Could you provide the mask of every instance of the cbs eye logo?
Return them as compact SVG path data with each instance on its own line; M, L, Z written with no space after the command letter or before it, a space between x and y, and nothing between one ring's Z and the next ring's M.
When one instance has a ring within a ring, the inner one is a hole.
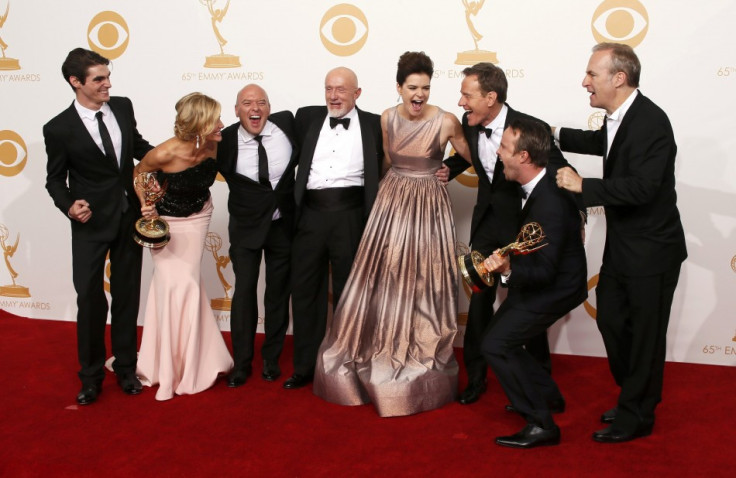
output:
M368 35L368 24L367 19L361 10L351 4L339 4L327 10L322 19L320 25L320 39L327 50L338 56L349 56L355 54L365 45Z
M589 299L586 299L583 304L585 309L589 316L595 320L597 317L597 309L594 305L589 302ZM587 285L587 289L589 293L592 290L597 287L599 279L599 274L596 274L588 280Z
M27 160L27 148L25 142L18 134L13 131L3 129L0 133L0 175L10 177L19 174L25 167Z
M113 60L121 56L127 48L129 41L129 29L127 24L123 18L115 12L109 11L103 11L96 15L90 22L88 28L88 43L91 49L108 59Z
M592 32L596 42L613 42L627 44L633 48L641 43L648 31L649 20L647 11L639 0L605 0L596 10L593 15Z
M479 180L476 172L473 165L466 170L462 173L455 177L456 181L465 186L471 188L478 188Z

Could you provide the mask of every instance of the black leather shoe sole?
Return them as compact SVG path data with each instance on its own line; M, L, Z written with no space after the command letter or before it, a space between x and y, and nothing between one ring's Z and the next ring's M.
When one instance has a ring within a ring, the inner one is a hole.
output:
M498 437L495 441L498 445L515 448L522 448L527 449L542 446L551 446L560 444L560 431L558 427L550 429L544 429L529 423L522 431L513 435Z
M630 441L642 437L649 436L652 432L653 426L647 426L641 427L632 433L625 432L617 429L612 426L610 426L605 429L594 432L592 436L593 440L602 443L620 443Z
M288 389L294 389L301 388L311 383L313 378L312 376L307 376L295 374L288 379L283 383L283 388Z

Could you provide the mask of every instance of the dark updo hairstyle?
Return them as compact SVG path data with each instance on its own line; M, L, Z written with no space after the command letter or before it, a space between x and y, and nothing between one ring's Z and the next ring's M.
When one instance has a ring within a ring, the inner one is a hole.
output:
M434 71L432 59L423 52L410 52L408 51L401 55L398 61L396 79L398 85L403 85L409 75L414 74L427 74L431 79Z

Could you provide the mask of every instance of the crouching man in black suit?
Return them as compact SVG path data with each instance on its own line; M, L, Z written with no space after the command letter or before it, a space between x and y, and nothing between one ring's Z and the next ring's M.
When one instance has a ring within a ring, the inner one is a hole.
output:
M527 255L501 257L496 250L484 263L489 270L501 274L502 286L508 287L509 293L492 320L482 344L483 353L495 373L513 408L527 420L527 425L517 434L497 438L496 443L503 446L522 448L559 444L560 430L554 423L549 405L561 399L560 391L548 372L523 346L530 339L542 333L556 321L585 300L587 296L586 276L587 272L585 253L580 232L580 215L574 197L568 192L557 188L554 176L548 174L546 168L550 145L550 133L542 123L526 118L520 118L510 122L503 134L498 154L503 164L506 179L521 184L522 200L519 228L528 223L538 223L546 236L542 248Z
M262 378L267 381L275 381L281 374L278 360L282 350L289 319L290 272L291 246L294 228L294 173L298 149L295 142L293 114L287 111L270 114L270 104L265 89L250 83L238 93L235 112L240 121L231 125L222 131L222 141L218 150L218 166L229 187L228 207L230 215L229 223L230 255L235 275L235 290L233 296L231 315L231 333L235 366L228 379L228 387L238 387L245 384L252 371L255 335L258 321L257 286L261 261L265 253L266 285L264 297L265 318L264 322L265 340L261 350L263 361Z

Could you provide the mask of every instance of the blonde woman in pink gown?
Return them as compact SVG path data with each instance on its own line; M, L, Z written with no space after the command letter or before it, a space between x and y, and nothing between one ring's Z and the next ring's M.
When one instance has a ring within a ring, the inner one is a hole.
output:
M146 307L142 341L138 359L137 374L144 386L158 385L156 400L169 400L175 395L193 394L211 387L220 373L226 373L233 367L233 362L218 326L200 277L200 266L206 237L213 209L209 189L215 179L217 168L215 159L217 144L221 139L220 104L201 93L192 93L179 100L176 106L175 136L150 151L137 166L134 174L156 170L159 184L167 183L164 198L154 206L142 206L143 217L154 217L159 214L169 224L171 239L167 245L159 249L151 249L154 270Z
M455 116L427 103L433 68L431 59L423 53L407 52L398 60L397 87L402 103L385 111L381 118L385 151L391 165L382 181L347 283L319 352L314 381L314 392L325 400L342 405L373 404L380 416L402 416L438 408L454 400L457 390L458 366L454 356L453 343L456 334L458 277L455 255L456 241L450 198L445 186L435 177L435 172L441 167L447 141L464 157L469 157L460 124Z

